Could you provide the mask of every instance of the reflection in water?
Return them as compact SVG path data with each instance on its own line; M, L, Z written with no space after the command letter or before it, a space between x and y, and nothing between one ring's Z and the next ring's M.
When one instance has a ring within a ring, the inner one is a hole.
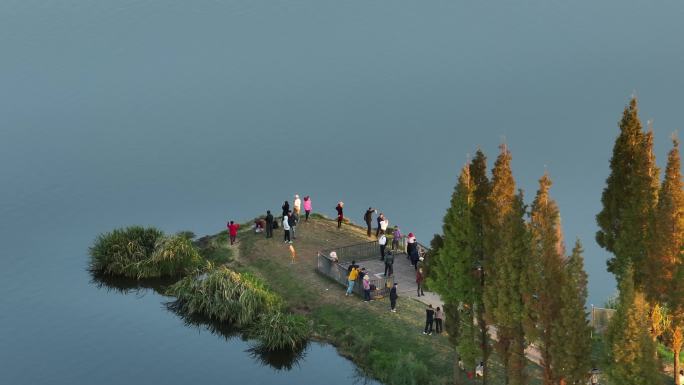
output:
M143 295L146 290L151 289L155 292L163 296L167 287L177 282L181 277L174 277L154 278L141 280L137 280L133 278L103 274L99 272L90 271L91 280L91 284L95 285L98 289L104 289L109 292L113 291L122 294L130 294Z
M209 330L212 334L220 336L227 340L238 337L245 341L249 339L246 331L238 329L227 323L199 315L195 314L190 314L182 310L182 307L178 301L166 302L166 308L181 318L186 326ZM283 370L288 371L296 367L301 360L306 356L307 344L306 344L295 350L281 350L271 351L259 345L253 346L247 350L250 356L265 366L269 366L277 370Z
M144 295L147 290L151 290L163 296L167 287L177 282L179 278L163 278L140 280L131 278L108 275L95 272L91 272L91 281L97 288L124 294L134 294L140 296ZM237 337L244 341L248 340L247 332L234 328L229 324L198 315L192 315L182 311L178 301L171 301L164 304L167 309L181 318L186 326L195 328L204 329L215 335L222 337L227 340ZM263 365L271 367L275 369L288 371L296 367L306 354L307 343L295 350L288 350L270 351L258 345L254 346L247 350L250 356Z

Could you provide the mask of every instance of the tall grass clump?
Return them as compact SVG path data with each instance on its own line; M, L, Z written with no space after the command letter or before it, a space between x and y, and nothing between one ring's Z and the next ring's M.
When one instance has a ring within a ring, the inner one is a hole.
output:
M259 340L259 349L270 351L285 349L297 349L305 344L311 332L309 323L304 317L283 313L283 302L281 298L266 288L262 281L249 274L239 274L222 265L199 277L186 277L169 288L167 294L178 298L171 306L180 312L190 316L196 315L227 323L248 332L248 335Z
M135 279L168 277L184 275L206 268L205 261L192 241L182 234L170 236L164 236L163 232L153 227L145 228L138 226L133 226L122 229L117 229L109 233L99 235L89 251L91 256L90 269L94 272L107 275L118 275Z
M311 333L311 328L307 319L300 315L290 314L279 311L263 314L253 326L250 331L250 336L257 338L260 342L261 346L268 350L296 350L305 344Z
M132 226L126 228L116 229L111 232L99 235L90 249L89 253L91 257L90 264L91 271L107 274L122 275L129 277L138 277L131 269L131 265L149 259L154 251L157 241L162 238L164 234L161 230L151 227L146 228L139 226Z

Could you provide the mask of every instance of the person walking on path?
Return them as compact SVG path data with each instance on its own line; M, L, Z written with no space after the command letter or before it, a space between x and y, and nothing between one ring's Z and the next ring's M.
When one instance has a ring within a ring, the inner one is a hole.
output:
M365 211L364 217L364 221L367 225L367 236L370 237L372 232L372 217L375 212L375 210L371 207L370 206L366 212Z
M304 197L304 204L305 218L305 222L308 222L309 216L312 210L312 203L310 197L308 195Z
M430 303L426 309L426 321L425 328L423 334L430 335L432 334L433 323L434 321L434 316L435 312L431 304Z
M290 227L288 218L287 213L283 216L283 218L282 222L284 233L284 242L287 243L292 243L290 236Z
M296 194L294 195L293 208L293 212L299 215L301 207L301 202L300 198L298 194Z
M284 217L288 215L288 213L290 210L289 202L288 201L284 201L284 204L281 206L282 210L282 216Z
M368 302L371 300L370 295L371 290L370 287L370 283L369 274L368 276L367 274L363 276L363 282L364 298L364 302Z
M236 241L237 233L239 228L239 224L237 224L232 221L230 221L227 226L229 234L230 241L230 245L233 245Z
M376 219L377 221L376 235L375 233L376 238L378 238L381 230L381 223L384 219L384 214L382 213L380 213Z
M381 233L379 239L378 238L378 243L380 247L380 250L381 256L380 260L383 261L385 260L385 252L387 241L387 239L384 233Z
M396 313L396 302L398 298L397 290L398 284L394 282L393 286L390 291L390 311Z
M384 258L385 266L384 273L385 277L389 277L393 275L393 270L394 256L392 252L388 252L385 256Z
M299 216L298 216L297 212L291 212L289 216L289 220L288 222L290 226L291 230L291 235L292 239L296 239L296 228L298 224L299 220Z
M344 218L343 209L344 204L341 200L337 205L336 207L337 215L337 219L338 229L341 228L342 223Z
M395 226L394 228L393 235L392 246L392 250L396 250L398 249L400 240L402 236L401 232L398 226Z
M271 238L273 235L273 226L274 218L270 211L271 210L267 210L266 221L266 238Z
M416 271L417 294L418 297L422 296L420 295L424 296L423 287L422 289L422 284L424 280L424 277L422 268Z
M347 278L348 280L348 287L345 294L347 296L352 295L355 282L358 277L359 273L358 266L357 266L353 264L350 266L351 268Z
M435 313L435 331L438 335L439 334L443 331L442 325L443 319L443 310L439 307L437 307Z

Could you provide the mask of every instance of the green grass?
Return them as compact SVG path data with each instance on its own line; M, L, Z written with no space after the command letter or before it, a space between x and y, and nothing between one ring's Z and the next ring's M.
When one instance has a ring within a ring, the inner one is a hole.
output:
M227 264L233 262L233 252L229 246L229 239L228 234L225 230L215 235L203 237L193 243L199 248L200 255L217 266Z

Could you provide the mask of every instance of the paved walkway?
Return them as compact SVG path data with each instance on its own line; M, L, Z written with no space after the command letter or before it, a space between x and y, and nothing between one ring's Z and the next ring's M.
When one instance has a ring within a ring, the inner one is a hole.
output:
M393 266L394 270L394 279L398 286L398 292L400 296L412 298L416 299L426 304L432 304L435 308L438 306L443 307L443 302L439 296L435 293L426 291L424 296L417 297L417 285L415 281L415 269L414 269L405 253L394 253L395 261ZM384 263L379 257L376 259L363 260L357 261L357 264L367 269L371 275L380 278L384 277Z

